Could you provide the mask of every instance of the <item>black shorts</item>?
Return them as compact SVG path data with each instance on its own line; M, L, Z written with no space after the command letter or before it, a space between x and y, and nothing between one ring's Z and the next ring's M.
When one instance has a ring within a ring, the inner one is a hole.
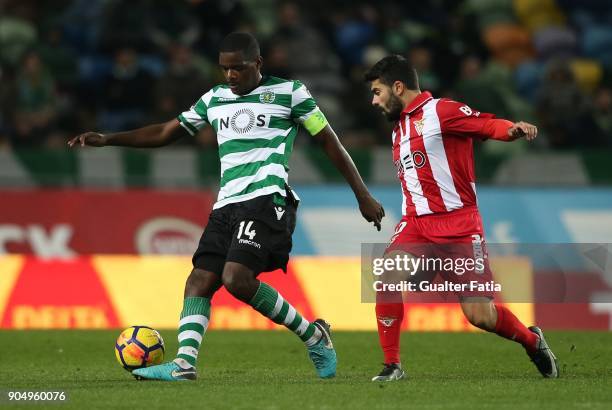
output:
M274 195L267 195L243 202L226 205L211 212L209 220L192 260L194 268L198 268L221 275L226 261L236 262L246 266L258 274L264 272L279 269L286 270L290 252L292 248L292 235L295 228L296 220L297 202L287 200L287 205L279 206L274 203Z

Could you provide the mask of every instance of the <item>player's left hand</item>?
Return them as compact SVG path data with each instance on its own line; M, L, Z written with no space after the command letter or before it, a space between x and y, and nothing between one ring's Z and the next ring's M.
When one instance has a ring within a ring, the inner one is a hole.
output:
M359 204L359 208L363 217L369 222L373 222L378 231L382 230L381 229L381 223L382 219L385 215L384 209L381 204L377 201L371 196L368 196L362 199L358 199Z
M513 140L524 137L528 142L536 138L537 134L537 128L536 126L526 122L521 121L513 124L508 130L508 135Z

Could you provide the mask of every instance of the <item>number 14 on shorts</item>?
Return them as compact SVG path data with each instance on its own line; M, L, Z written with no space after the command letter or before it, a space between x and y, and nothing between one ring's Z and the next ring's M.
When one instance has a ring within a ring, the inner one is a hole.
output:
M253 224L253 223L252 219L251 221L241 221L239 227L237 236L237 240L241 238L243 234L246 236L248 236L249 240L253 240L256 234L256 231L251 229Z

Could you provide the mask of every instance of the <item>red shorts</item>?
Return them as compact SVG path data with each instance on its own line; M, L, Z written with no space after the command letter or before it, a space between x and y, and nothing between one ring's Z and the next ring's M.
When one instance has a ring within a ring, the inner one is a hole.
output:
M481 296L493 299L493 292L489 290L492 286L493 277L489 265L482 221L478 209L474 207L455 210L447 213L434 214L421 216L404 216L398 224L385 253L396 251L403 251L413 256L424 260L423 271L430 275L424 275L432 280L437 276L438 283L448 282L450 291L461 297Z

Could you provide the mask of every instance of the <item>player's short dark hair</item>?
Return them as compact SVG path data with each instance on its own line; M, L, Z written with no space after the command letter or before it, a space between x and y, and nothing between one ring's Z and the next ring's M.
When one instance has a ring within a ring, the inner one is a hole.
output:
M369 70L365 73L364 77L366 82L371 82L377 79L384 84L390 86L396 81L401 81L409 90L419 90L419 85L418 76L416 70L407 59L399 55L391 55L385 57L380 60Z
M229 34L222 40L219 52L242 52L245 59L248 60L255 60L260 54L260 49L259 44L255 37L251 34L246 32L233 32Z

